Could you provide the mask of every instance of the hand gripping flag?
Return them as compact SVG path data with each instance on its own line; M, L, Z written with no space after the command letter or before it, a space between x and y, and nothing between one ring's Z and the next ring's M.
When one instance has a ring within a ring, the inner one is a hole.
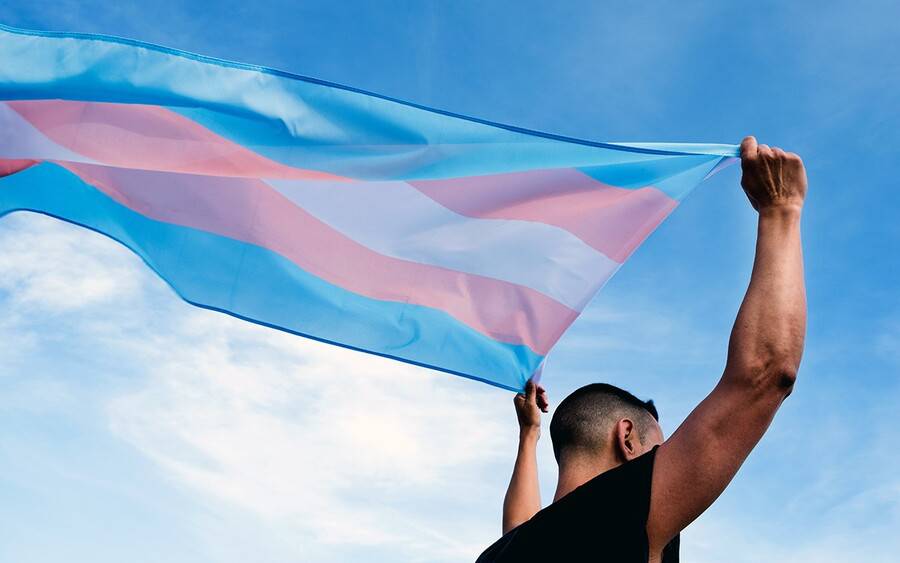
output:
M45 214L103 233L133 250L188 303L315 339L437 369L518 391L539 368L551 347L623 262L697 184L738 155L734 145L594 143L459 116L268 68L229 62L114 37L0 29L0 205L0 215L21 209Z

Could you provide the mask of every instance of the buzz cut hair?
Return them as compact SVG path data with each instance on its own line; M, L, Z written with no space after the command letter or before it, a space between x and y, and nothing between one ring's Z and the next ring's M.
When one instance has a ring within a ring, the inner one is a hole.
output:
M634 423L639 437L643 443L649 429L659 418L657 410L652 400L642 401L627 391L607 383L594 383L581 387L572 393L561 402L555 411L550 424L550 433L555 457L558 463L564 455L576 452L594 453L602 451L609 445L609 431L612 425L623 418L630 418Z

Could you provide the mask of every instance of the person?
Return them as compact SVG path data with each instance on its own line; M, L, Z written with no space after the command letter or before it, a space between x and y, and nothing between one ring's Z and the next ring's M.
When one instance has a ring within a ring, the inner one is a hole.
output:
M771 423L778 408L793 389L804 346L806 307L800 232L801 213L808 188L804 166L798 155L758 143L751 135L741 143L742 186L758 217L756 252L750 283L731 332L726 364L720 381L668 439L664 439L654 404L611 385L596 383L578 389L559 404L549 425L553 449L559 468L558 484L552 504L541 510L537 475L536 444L539 437L541 412L548 412L546 391L532 382L514 399L521 432L518 453L503 507L503 536L479 556L478 563L537 561L559 562L668 563L678 562L679 533L709 507L724 490Z

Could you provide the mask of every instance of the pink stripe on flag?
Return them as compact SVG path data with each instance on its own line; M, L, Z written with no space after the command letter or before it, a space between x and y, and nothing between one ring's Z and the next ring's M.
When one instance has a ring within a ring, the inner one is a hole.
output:
M625 189L606 185L574 169L552 169L483 176L477 176L438 180L423 180L408 182L431 198L457 213L475 218L510 219L532 221L555 225L572 233L616 262L622 263L634 250L664 219L677 206L677 202L656 188Z
M37 163L37 161L20 159L0 159L0 177L7 176L23 170Z
M60 163L65 167L118 202L150 218L210 232L265 247L289 259L307 272L337 286L374 299L411 303L442 310L461 322L499 341L527 346L543 356L577 316L577 312L530 288L486 277L384 256L353 241L309 214L262 181L251 179L217 177L131 170L84 164Z
M109 165L120 167L221 176L290 179L344 180L344 178L323 172L295 168L268 159L207 129L194 121L164 108L149 105L57 100L8 101L6 104L53 141L89 159Z

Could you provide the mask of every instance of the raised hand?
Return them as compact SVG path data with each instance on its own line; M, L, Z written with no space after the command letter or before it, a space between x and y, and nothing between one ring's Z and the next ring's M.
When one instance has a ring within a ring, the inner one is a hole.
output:
M524 429L529 428L540 428L541 412L547 413L549 405L546 392L544 388L530 380L526 384L525 392L515 395L514 399L514 403L520 428Z
M807 179L803 163L798 154L786 152L779 148L757 143L756 137L748 136L741 142L741 153L742 175L741 184L752 206L758 211L774 207L792 207L798 209L802 208L807 189Z

